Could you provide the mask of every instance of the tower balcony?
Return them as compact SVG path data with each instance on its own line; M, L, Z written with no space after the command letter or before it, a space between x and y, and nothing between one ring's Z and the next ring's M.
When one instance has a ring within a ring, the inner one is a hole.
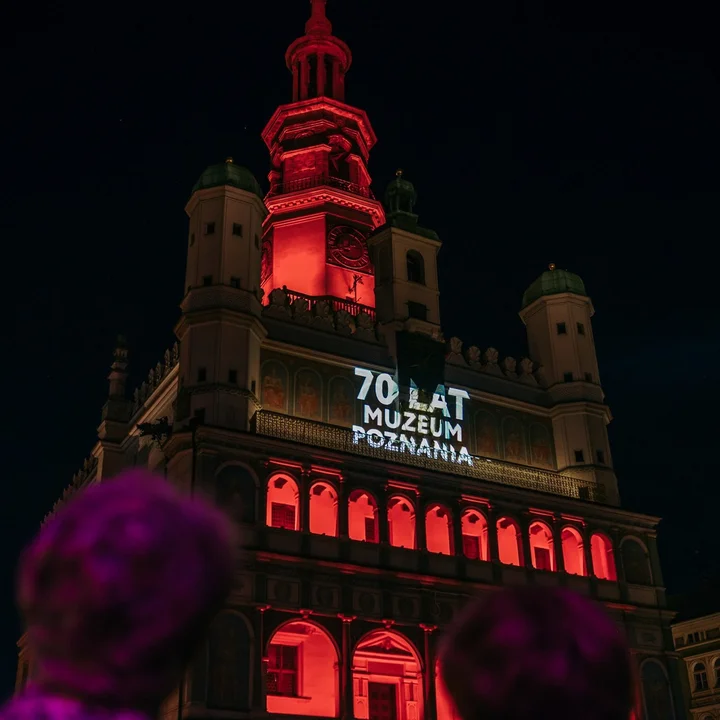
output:
M371 189L349 181L336 177L325 175L318 175L297 179L282 183L273 183L268 193L268 197L303 191L314 188L324 186L335 188L370 199L375 199Z

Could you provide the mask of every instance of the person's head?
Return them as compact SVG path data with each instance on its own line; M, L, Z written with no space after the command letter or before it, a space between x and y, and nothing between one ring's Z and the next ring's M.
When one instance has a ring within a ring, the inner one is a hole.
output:
M551 717L555 720L629 720L634 706L634 675L628 648L619 628L598 604L566 590L537 587L513 587L494 592L483 598L471 601L448 630L441 643L439 654L441 678L462 720L529 720L540 717Z
M166 480L137 470L83 490L48 521L20 559L17 599L26 621L31 661L36 664L34 683L42 689L97 704L154 711L171 691L199 645L212 618L221 607L231 589L236 558L234 530L222 511L178 494Z

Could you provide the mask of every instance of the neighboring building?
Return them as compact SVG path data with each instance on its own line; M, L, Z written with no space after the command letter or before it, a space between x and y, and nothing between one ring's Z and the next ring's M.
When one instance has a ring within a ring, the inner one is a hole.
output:
M216 620L203 651L163 710L165 717L231 717L262 714L390 720L450 719L453 713L436 678L436 637L469 596L509 584L563 585L603 601L629 638L642 680L644 713L651 720L684 717L679 680L683 666L671 648L670 622L656 544L657 519L621 509L606 427L611 418L600 382L591 321L593 306L580 277L552 266L528 287L521 304L531 359L500 358L496 349L463 348L461 339L442 340L437 268L440 237L417 222L415 188L398 172L381 202L372 194L366 162L376 139L366 113L345 103L344 85L352 54L333 34L323 0L314 0L305 35L291 45L285 57L293 79L292 102L277 109L262 134L271 157L270 191L264 196L251 172L229 160L204 171L185 207L189 217L186 278L176 343L131 398L126 397L127 353L117 348L96 447L62 499L131 465L153 468L187 491L209 496L235 517L247 548L228 608ZM18 686L23 685L30 661L21 641Z
M720 720L720 613L715 613L673 623L672 630L675 647L685 663L686 669L683 685L689 716L693 720Z

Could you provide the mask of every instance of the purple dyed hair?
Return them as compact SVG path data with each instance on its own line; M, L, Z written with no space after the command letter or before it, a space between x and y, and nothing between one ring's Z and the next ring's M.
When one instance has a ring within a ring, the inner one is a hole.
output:
M442 641L439 654L441 677L462 720L527 720L551 716L555 720L630 720L634 702L634 677L628 647L617 626L600 605L566 590L535 587L507 588L470 603L451 626Z
M221 608L231 588L236 560L236 544L233 527L222 512L204 503L180 495L166 480L141 471L133 471L85 490L67 504L45 526L23 554L19 569L18 602L26 620L31 657L38 667L34 683L43 690L106 706L155 710L173 688L202 639L214 614Z

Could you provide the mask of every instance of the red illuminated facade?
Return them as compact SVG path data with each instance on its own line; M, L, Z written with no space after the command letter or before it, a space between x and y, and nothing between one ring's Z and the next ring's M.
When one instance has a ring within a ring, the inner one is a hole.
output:
M130 465L142 465L164 473L178 486L213 499L236 520L246 549L228 606L216 619L203 649L161 711L164 718L320 717L367 720L451 720L455 713L438 679L435 651L442 630L469 597L508 584L564 585L602 601L627 633L637 660L643 718L683 718L677 658L671 652L670 623L656 545L657 519L621 509L606 427L611 418L601 387L591 322L594 309L580 277L552 266L527 288L520 313L528 334L529 357L518 360L443 337L437 276L438 235L418 223L415 188L398 172L379 201L373 194L367 164L376 138L366 114L345 101L345 79L351 63L350 48L333 35L324 0L314 0L305 32L287 51L286 62L292 77L292 102L277 109L262 134L271 158L268 193L264 194L251 172L230 160L206 169L188 200L187 272L176 343L130 398L126 392L127 352L117 347L96 447L63 498ZM32 670L32 661L21 643L18 687Z

